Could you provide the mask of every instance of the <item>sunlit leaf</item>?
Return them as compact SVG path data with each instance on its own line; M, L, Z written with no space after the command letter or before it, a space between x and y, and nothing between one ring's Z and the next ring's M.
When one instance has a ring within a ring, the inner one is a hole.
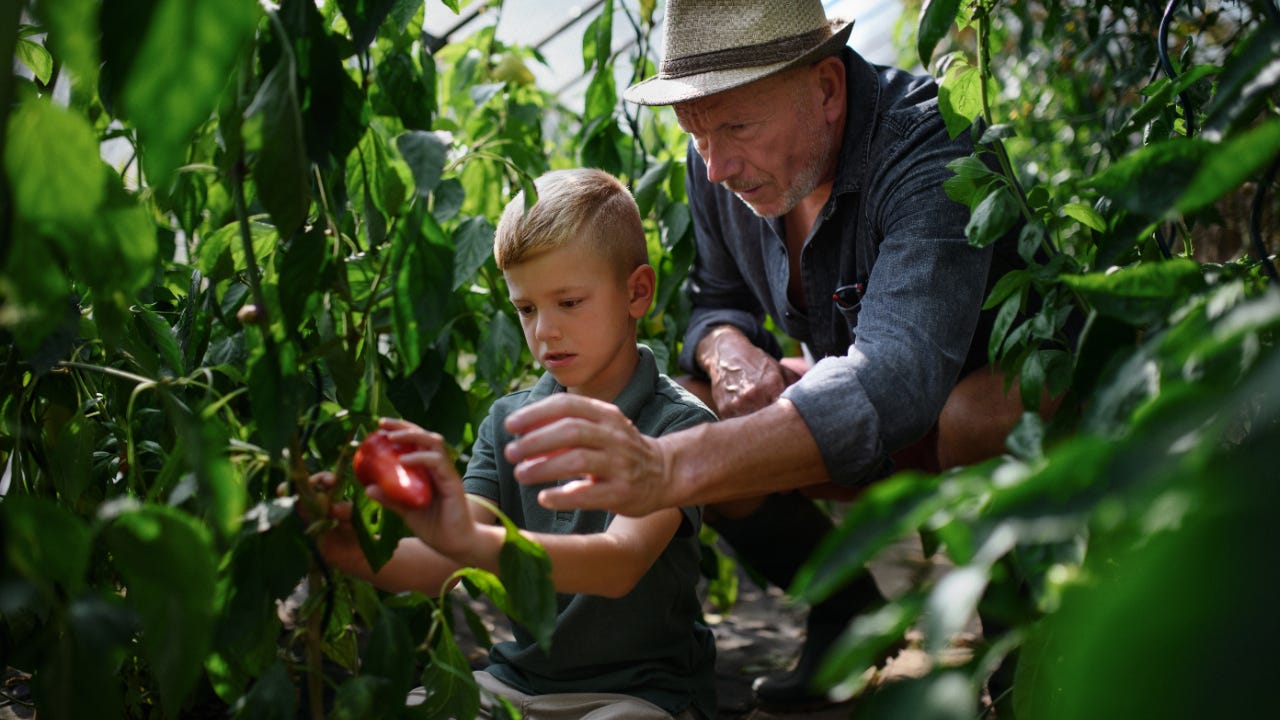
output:
M1204 159L1178 197L1174 209L1182 213L1188 213L1210 204L1237 188L1267 166L1280 152L1280 120L1273 119L1223 142L1220 146L1206 153Z
M19 38L16 42L15 51L15 57L31 71L36 80L42 84L47 84L51 78L53 67L53 59L48 50L42 45L24 38Z
M106 198L107 182L106 166L100 161L96 134L85 119L45 101L35 100L20 104L8 118L4 165L12 192L15 211L35 227L52 227L80 231L89 228Z
M938 106L951 138L957 138L960 133L967 129L982 112L982 79L977 69L962 62L955 62L948 70L938 90Z
M123 88L122 99L127 117L138 129L145 148L144 165L154 182L166 181L173 170L185 161L185 149L198 126L209 119L246 44L251 41L262 8L252 0L228 0L216 3L191 3L184 0L157 0L156 6Z
M99 31L98 22L99 2L95 0L41 0L35 4L36 13L42 17L49 31L47 43L65 66L84 82L91 82L96 79L98 72L98 53Z
M1090 228L1100 232L1105 231L1106 227L1105 220L1090 206L1080 203L1068 203L1060 208L1059 212L1063 215L1070 217L1080 222Z

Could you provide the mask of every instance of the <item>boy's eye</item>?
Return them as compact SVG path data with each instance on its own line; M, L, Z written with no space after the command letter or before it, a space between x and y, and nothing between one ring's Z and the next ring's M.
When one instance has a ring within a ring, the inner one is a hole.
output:
M581 303L581 299L575 299L566 299L561 301L560 304L562 307L569 308L575 307Z
M519 314L524 315L531 315L534 309L531 305L525 305L523 306L516 306L516 310Z

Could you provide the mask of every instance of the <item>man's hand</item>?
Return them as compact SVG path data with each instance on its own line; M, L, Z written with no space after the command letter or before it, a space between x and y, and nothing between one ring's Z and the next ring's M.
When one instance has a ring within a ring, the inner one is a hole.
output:
M661 443L640 433L614 404L566 393L559 393L511 414L506 421L506 429L520 437L506 445L505 457L515 465L515 479L526 484L539 484L574 478L564 484L541 490L538 502L550 509L607 509L622 515L640 517L658 509L676 505L670 501L672 479Z
M798 375L753 344L736 328L721 326L708 333L698 344L697 358L699 365L705 369L710 380L713 401L718 415L723 419L743 416L761 409L777 400L785 388L798 379Z

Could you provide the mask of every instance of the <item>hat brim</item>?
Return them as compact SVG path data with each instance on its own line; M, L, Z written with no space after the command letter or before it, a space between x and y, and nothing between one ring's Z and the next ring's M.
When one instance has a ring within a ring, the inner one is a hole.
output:
M832 36L792 60L766 65L721 70L675 78L664 78L659 74L631 86L623 92L624 99L635 104L655 106L676 104L697 99L739 87L835 53L848 42L854 21L830 20Z

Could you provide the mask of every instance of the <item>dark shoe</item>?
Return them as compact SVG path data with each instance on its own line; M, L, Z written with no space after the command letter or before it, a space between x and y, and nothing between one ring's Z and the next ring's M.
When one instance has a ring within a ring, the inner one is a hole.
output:
M833 528L830 517L806 497L793 493L769 496L760 510L745 518L713 521L711 525L737 554L739 561L769 582L785 590L791 586L796 572ZM870 574L864 571L830 596L811 608L806 623L806 639L795 667L787 672L759 678L753 683L753 694L760 707L802 711L832 704L823 693L812 689L812 680L829 649L853 618L880 606L884 599Z

